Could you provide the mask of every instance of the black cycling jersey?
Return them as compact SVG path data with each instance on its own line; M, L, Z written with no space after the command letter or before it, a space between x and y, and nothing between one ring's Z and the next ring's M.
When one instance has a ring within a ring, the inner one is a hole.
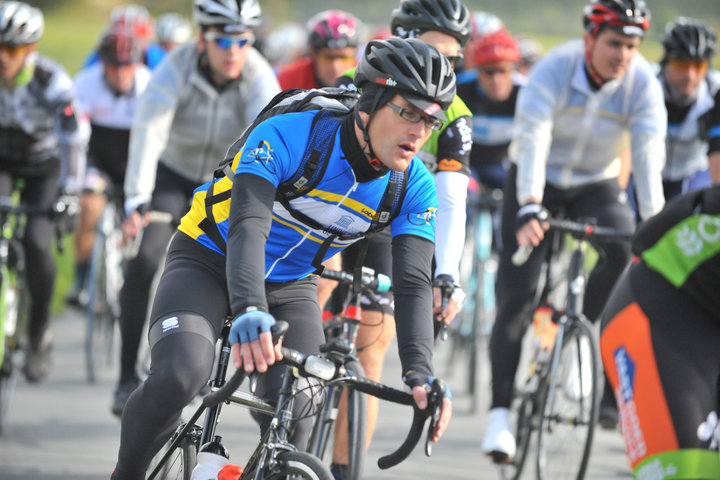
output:
M518 93L521 87L518 83L513 86L510 96L504 101L494 101L487 96L477 81L457 84L457 93L473 114L473 144L470 156L470 166L476 168L480 165L507 163L508 157L508 150L512 133L512 124L515 113L515 107Z
M633 252L641 258L645 264L662 275L709 313L717 318L717 314L720 310L720 296L717 289L720 284L720 184L710 188L689 193L671 200L660 213L640 225L633 244Z

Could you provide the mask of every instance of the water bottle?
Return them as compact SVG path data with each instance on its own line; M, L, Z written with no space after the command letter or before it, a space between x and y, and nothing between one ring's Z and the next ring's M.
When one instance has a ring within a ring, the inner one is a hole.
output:
M202 445L197 455L197 464L193 470L191 476L191 480L216 480L220 471L225 465L229 463L229 455L225 446L221 442L221 436L215 436L212 441Z
M552 319L552 309L546 305L541 305L535 311L533 317L533 342L538 353L537 358L537 362L545 362L549 357L553 347L558 326Z

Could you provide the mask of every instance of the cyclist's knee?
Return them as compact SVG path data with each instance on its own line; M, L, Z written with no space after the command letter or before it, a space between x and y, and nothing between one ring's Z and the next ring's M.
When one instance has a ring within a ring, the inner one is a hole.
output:
M184 407L204 386L211 375L214 357L214 348L215 334L210 322L196 314L181 313L176 315L168 315L156 321L150 329L149 335L152 369L147 388L155 386L163 391L157 393L169 398L166 400Z

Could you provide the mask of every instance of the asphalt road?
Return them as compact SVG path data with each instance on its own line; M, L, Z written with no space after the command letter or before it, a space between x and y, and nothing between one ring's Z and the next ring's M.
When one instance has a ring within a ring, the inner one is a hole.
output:
M118 420L110 414L110 403L115 380L115 367L109 367L96 384L88 384L85 378L82 347L83 331L82 319L75 311L68 310L53 320L55 336L55 364L53 372L47 380L37 385L29 385L22 378L18 383L15 397L4 433L0 438L0 480L87 480L108 479L114 466L119 441L120 425ZM399 445L409 426L408 408L382 404L376 434L367 457L365 477L370 480L379 479L441 478L445 480L466 479L501 479L499 470L479 451L486 420L484 410L472 415L467 413L468 398L454 388L455 395L453 419L445 436L433 449L432 457L426 458L420 446L406 462L388 471L381 471L375 464L376 460ZM586 479L607 479L631 478L625 457L619 432L598 431ZM243 409L226 409L223 414L220 433L231 452L231 460L241 464L257 440L257 428ZM384 381L399 387L399 364L396 351L392 346L386 361ZM439 345L436 357L439 376L446 370L447 345ZM485 373L484 387L487 392L488 377ZM525 478L534 478L528 473Z

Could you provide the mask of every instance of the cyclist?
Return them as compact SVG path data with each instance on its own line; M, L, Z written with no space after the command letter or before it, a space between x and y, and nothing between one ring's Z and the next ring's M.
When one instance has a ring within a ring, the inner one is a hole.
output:
M187 19L178 13L174 12L168 12L160 15L155 19L154 26L156 41L167 53L177 46L187 41L191 38L193 32L192 25Z
M470 156L470 163L473 173L481 183L490 188L502 188L509 162L508 154L517 97L521 87L525 82L524 78L516 74L515 65L520 59L519 48L513 36L504 28L493 33L482 36L468 45L468 55L478 74L474 80L463 83L458 82L458 93L473 114L473 145Z
M278 72L278 80L282 89L295 88L313 88L333 86L338 76L356 65L357 61L358 47L360 43L360 22L354 15L338 10L327 10L318 13L307 22L308 40L308 56L300 59L281 68Z
M549 242L543 241L545 226L539 222L547 208L554 214L562 210L571 218L592 217L600 224L628 233L635 231L634 219L617 179L620 167L619 155L627 149L626 139L629 134L634 172L643 180L638 186L640 213L645 220L658 212L664 203L660 173L664 164L664 141L667 119L660 86L648 64L637 51L649 24L649 12L641 0L597 0L586 6L583 18L585 30L583 40L574 40L557 47L535 65L526 84L518 95L514 135L510 148L511 166L504 189L501 233L503 245L499 267L500 303L490 342L492 381L492 404L482 450L496 459L512 458L517 451L508 416L523 335L532 317L533 301ZM630 259L630 247L617 243L602 243L606 259L590 274L584 304L584 315L593 320L598 317L612 286ZM510 258L519 246L536 246L525 264L514 266Z
M85 285L94 238L95 227L100 217L105 201L105 194L112 195L122 194L127 158L131 123L140 96L144 91L150 76L150 71L142 62L143 54L140 43L134 38L124 34L108 33L101 39L98 51L101 61L83 69L76 77L74 82L78 105L78 114L89 122L91 130L87 156L87 168L80 201L80 212L75 237L75 283L68 297L69 304L85 303Z
M134 237L143 225L142 213L148 210L167 212L179 220L190 201L194 186L211 178L216 163L240 132L251 123L263 106L280 91L275 76L266 60L252 47L253 27L259 24L261 11L256 0L195 0L193 17L200 30L197 41L189 42L174 49L154 72L140 101L131 129L128 163L124 184L126 220L123 227L127 236ZM137 256L128 263L120 296L120 322L122 342L120 376L112 407L113 414L120 415L130 393L139 383L136 371L137 354L147 313L151 284L175 227L169 224L152 223L145 228Z
M466 201L469 169L468 164L472 140L471 135L470 112L457 94L446 113L447 121L441 130L434 131L417 156L435 176L439 205L436 231L434 311L443 322L450 323L462 305L464 293L457 283L459 279L459 264L464 242ZM417 38L437 48L455 67L462 57L460 52L470 37L469 10L458 0L402 0L391 16L391 30L397 36L403 38ZM378 381L381 376L384 356L394 336L393 294L381 294L379 305L364 297L362 319L357 337L358 357L368 377ZM369 239L364 265L392 277L392 260L389 232L380 232ZM333 471L338 476L343 475L347 461L346 442L340 437L335 443ZM367 442L371 440L377 416L378 400L369 396L367 404L368 420L366 434ZM358 248L352 247L343 252L343 267L352 270L357 260ZM446 307L442 312L441 285L455 287ZM337 85L353 88L350 73L340 76ZM345 434L343 429L335 429L338 434Z
M711 119L720 117L720 72L711 70L710 63L717 50L718 44L716 33L700 20L684 17L680 17L667 24L662 40L664 53L660 65L659 80L663 88L668 116L668 133L666 141L667 160L663 173L664 198L669 199L681 193L709 186L711 177L708 168L708 158L714 156L720 161L720 132L712 129Z
M718 459L718 380L720 376L717 345L720 340L720 327L718 323L720 268L720 185L693 192L671 199L660 213L640 225L631 249L639 258L621 277L613 290L603 313L600 343L603 362L619 406L626 453L635 478L720 478L720 463Z
M153 20L147 8L138 4L129 4L125 5L120 5L112 9L107 25L102 36L109 32L114 32L130 36L135 38L141 42L141 47L144 53L143 61L151 69L155 68L165 56L165 51L160 45L151 43L154 35L153 28ZM100 61L98 50L94 50L88 57L85 62L84 67L89 66L96 62Z
M62 67L48 58L37 53L37 43L43 34L44 20L40 10L22 2L0 2L0 196L11 196L19 179L25 180L20 199L25 205L50 208L60 192L58 184L68 193L76 193L83 164L83 138L78 132L78 119L75 113L72 81ZM28 329L29 340L23 370L29 382L38 382L49 374L51 367L52 336L48 328L51 300L56 272L52 247L54 228L52 219L42 216L34 216L28 219L24 241L27 266L27 280L32 300Z
M215 344L228 310L236 317L230 332L235 367L264 373L258 383L258 391L271 396L277 391L284 367L271 365L282 357L272 346L269 329L277 317L290 325L283 344L307 353L317 353L324 340L312 262L325 240L333 243L324 256L332 256L353 240L337 240L335 235L366 233L375 211L393 171L407 171L407 187L399 213L392 221L398 337L404 382L410 386L419 408L425 408L425 388L432 373L431 264L433 252L433 223L437 201L431 177L415 155L434 128L440 128L455 91L455 77L449 62L435 49L421 41L396 39L369 42L354 79L364 89L358 102L349 113L333 120L333 146L319 184L284 208L274 200L279 184L291 178L300 165L317 111L276 115L257 125L233 161L234 177L214 180L213 196L231 191L231 197L213 206L215 221L207 221L205 202L210 183L197 188L191 210L183 219L168 252L168 261L154 302L150 334L153 372L131 396L123 416L119 460L113 479L141 478L154 452L171 433L183 408L210 378ZM305 444L311 418L298 422L291 440L301 450ZM434 441L441 436L451 415L451 401L446 397ZM295 404L301 411L310 399L302 393Z

